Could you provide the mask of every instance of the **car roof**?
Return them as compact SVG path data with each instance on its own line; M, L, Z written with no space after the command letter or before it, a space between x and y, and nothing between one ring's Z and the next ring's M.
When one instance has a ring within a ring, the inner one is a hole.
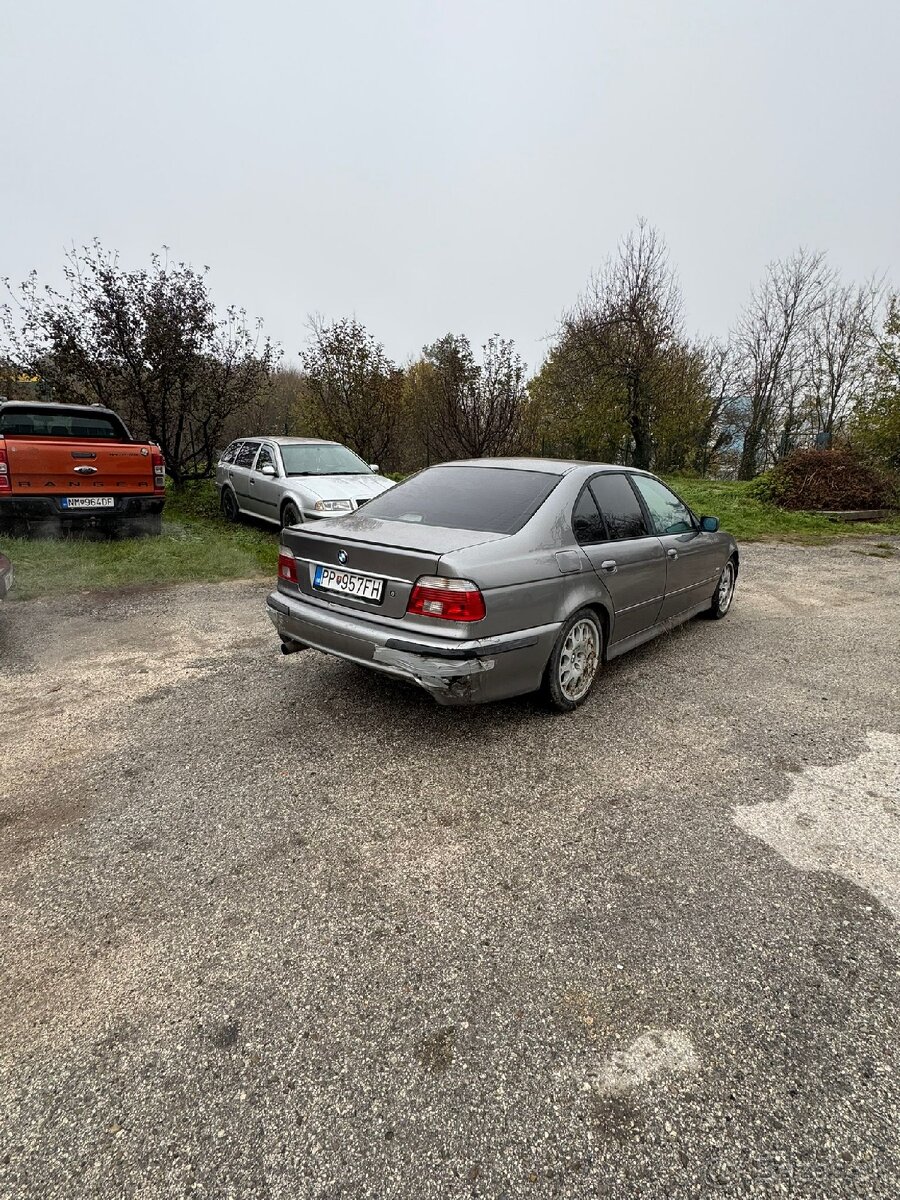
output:
M331 439L324 439L286 436L261 435L246 435L233 439L234 442L255 441L264 441L281 446L288 445L341 445Z
M611 471L620 471L624 469L642 474L646 473L637 468L626 468L619 464L578 460L565 460L535 457L496 457L453 461L434 465L441 466L492 467L496 468L527 471L541 471L548 474L557 474L561 476L580 469L586 472Z

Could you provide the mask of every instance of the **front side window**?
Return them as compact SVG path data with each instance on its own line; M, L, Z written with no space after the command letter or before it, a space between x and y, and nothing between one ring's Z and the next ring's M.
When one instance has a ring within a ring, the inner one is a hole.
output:
M277 471L277 465L272 451L269 446L263 445L260 449L255 466L256 471L261 471L263 467L267 465L273 467Z
M253 465L254 458L259 447L259 442L243 442L235 456L233 465L244 468L249 468Z
M658 480L647 476L632 475L632 481L643 499L649 512L654 532L659 536L692 532L695 526L691 511L667 487Z
M282 444L281 449L285 472L288 476L358 475L368 475L372 473L367 464L348 448L338 444Z
M594 544L608 540L605 528L595 501L589 488L585 487L580 494L573 511L573 528L577 542L583 544Z
M621 473L610 473L597 476L591 481L590 487L604 520L611 539L616 540L648 536L643 512L636 496L625 475Z
M559 474L509 468L447 465L429 468L369 501L364 508L367 517L438 527L504 534L514 534L534 515L560 481Z

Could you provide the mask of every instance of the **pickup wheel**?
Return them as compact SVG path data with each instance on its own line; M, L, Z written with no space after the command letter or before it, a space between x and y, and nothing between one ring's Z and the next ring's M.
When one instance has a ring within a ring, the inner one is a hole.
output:
M220 502L221 510L226 520L233 522L237 522L240 514L236 498L233 491L228 486L222 489Z

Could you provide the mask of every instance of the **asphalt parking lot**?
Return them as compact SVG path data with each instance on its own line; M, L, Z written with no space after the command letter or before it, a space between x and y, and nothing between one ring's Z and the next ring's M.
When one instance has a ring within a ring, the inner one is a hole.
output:
M900 897L900 552L856 547L746 546L734 610L723 623L697 621L609 666L588 705L568 716L549 716L532 699L474 710L441 710L419 692L310 653L283 659L263 610L265 585L244 583L8 604L0 613L0 897L4 949L0 979L0 1195L14 1197L454 1198L459 1197L725 1197L894 1198L900 1194L898 984Z

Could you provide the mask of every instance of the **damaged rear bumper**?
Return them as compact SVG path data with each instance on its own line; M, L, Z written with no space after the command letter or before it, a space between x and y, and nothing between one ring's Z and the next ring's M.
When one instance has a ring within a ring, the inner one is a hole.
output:
M309 647L412 682L431 693L442 704L473 704L525 693L538 687L558 629L558 624L504 635L460 642L442 638L404 637L391 627L349 614L338 614L275 591L267 599L267 611L287 649Z

